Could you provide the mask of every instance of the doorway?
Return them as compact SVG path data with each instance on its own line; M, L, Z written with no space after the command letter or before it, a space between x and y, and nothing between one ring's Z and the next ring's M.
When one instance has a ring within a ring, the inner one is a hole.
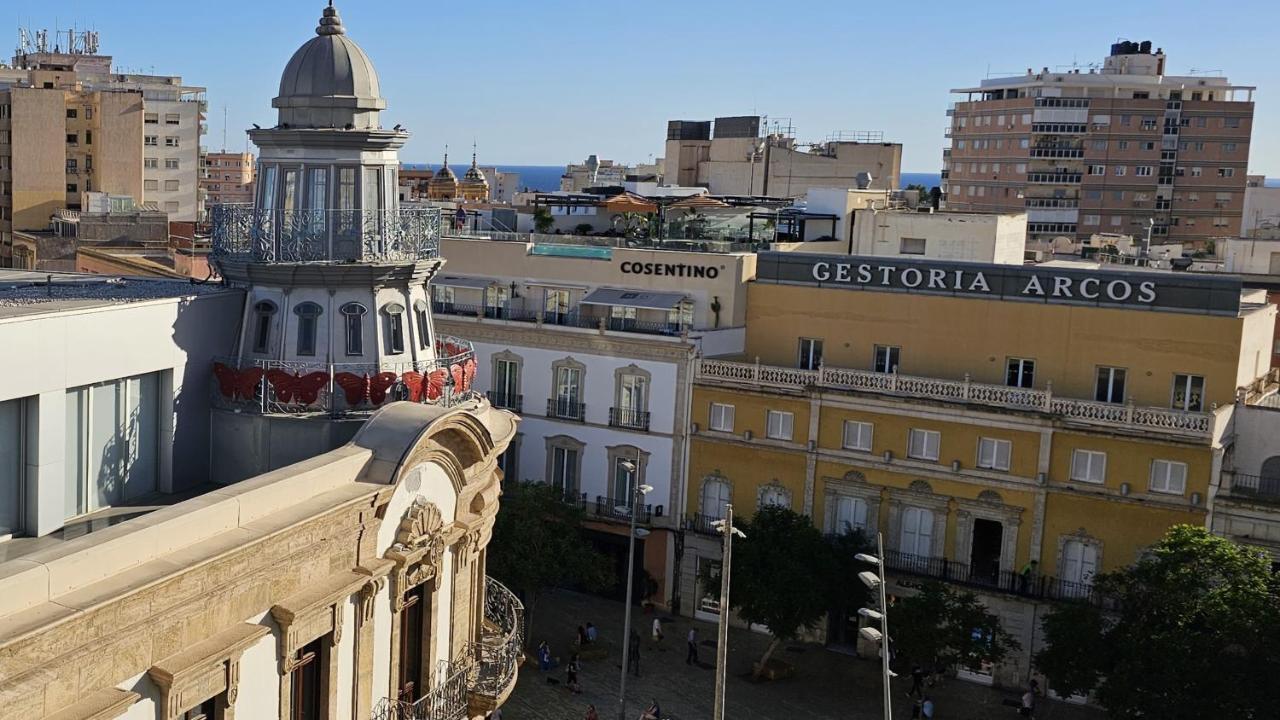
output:
M428 682L423 672L426 666L424 655L429 645L426 641L431 619L430 606L431 595L426 591L426 585L418 585L407 593L403 609L400 614L399 700L410 703L417 702L423 695Z
M970 563L970 575L972 580L983 583L997 584L999 580L1000 564L1003 540L1003 528L1000 522L988 519L976 518L973 524Z

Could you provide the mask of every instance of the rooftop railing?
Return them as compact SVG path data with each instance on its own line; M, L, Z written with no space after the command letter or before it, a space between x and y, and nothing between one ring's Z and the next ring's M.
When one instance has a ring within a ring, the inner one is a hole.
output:
M441 211L436 208L403 208L384 210L293 210L265 209L245 204L224 204L211 207L213 259L261 263L348 262L404 262L438 258L441 220Z
M1270 476L1263 476L1240 473L1233 473L1230 488L1230 494L1275 502L1280 502L1280 477Z
M718 360L702 359L699 366L698 381L801 389L812 387L870 392L894 396L921 398L1051 414L1067 420L1088 424L1208 438L1213 428L1213 416L1209 413L1137 406L1132 403L1114 404L1054 396L1050 383L1044 390L972 382L966 375L963 381L821 366L813 370Z

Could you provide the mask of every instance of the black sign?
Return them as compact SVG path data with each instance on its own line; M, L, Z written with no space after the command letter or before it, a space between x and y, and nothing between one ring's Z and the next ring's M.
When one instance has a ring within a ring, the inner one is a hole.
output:
M1158 271L1102 270L921 260L901 257L877 257L768 252L759 254L756 281L873 291L956 296L1061 304L1198 313L1235 316L1239 311L1242 283L1238 276L1214 276Z

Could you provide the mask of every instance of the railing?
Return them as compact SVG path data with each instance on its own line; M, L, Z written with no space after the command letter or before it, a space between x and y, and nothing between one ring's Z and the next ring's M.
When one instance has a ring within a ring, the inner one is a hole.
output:
M571 490L563 492L562 501L565 504L578 507L585 513L588 508L588 496L586 492L579 493Z
M477 317L483 314L485 309L483 305L466 304L449 302L433 301L432 306L433 313L458 316Z
M1136 406L1132 403L1114 404L1055 397L1050 383L1044 390L972 382L967 375L962 381L822 366L814 370L705 359L699 364L698 379L736 384L769 385L799 389L814 387L862 391L982 405L1052 414L1071 421L1110 426L1120 426L1204 437L1212 431L1212 415L1208 413Z
M464 720L469 717L468 691L476 674L475 663L471 657L464 657L452 663L441 662L438 677L444 678L429 693L420 699L413 702L383 697L373 710L370 720Z
M1082 173L1028 173L1027 178L1027 182L1035 184L1071 184L1080 183L1083 177Z
M546 416L550 418L564 419L579 422L585 422L585 404L583 403L554 398L548 399Z
M717 536L723 534L712 525L723 518L694 513L686 516L684 524L685 530L704 535Z
M511 410L518 413L523 411L523 396L519 394L504 393L492 391L486 393L491 405L495 407Z
M627 408L611 407L609 413L609 425L613 427L635 429L648 432L650 425L650 415L649 411L643 411Z
M885 551L885 568L893 573L940 580L951 583L1001 592L1028 598L1067 601L1079 601L1101 606L1112 605L1094 587L1092 583L1071 582L1035 573L1023 574L993 567L981 568L943 558L923 556L895 551Z
M415 261L438 257L441 215L438 208L402 208L391 210L293 210L265 209L243 204L214 205L211 209L212 231L212 259L254 262L320 262Z
M1233 473L1230 489L1231 494L1271 500L1280 500L1280 477L1255 475L1239 473Z
M481 639L475 646L476 669L471 686L473 692L494 699L500 698L514 686L519 666L523 659L523 605L509 589L491 577L486 577L486 591L484 617L487 632L482 632Z
M265 414L296 414L325 413L335 417L370 412L390 401L403 400L449 406L475 399L472 384L476 370L474 351L469 341L446 336L438 336L435 344L436 360L396 363L314 363L289 361L218 358L213 364L212 400L215 406L242 411L247 410Z
M624 522L630 522L632 509L621 500L615 500L607 496L597 495L595 502L593 515L597 517ZM636 520L637 524L649 524L652 520L652 504L642 504L635 507Z

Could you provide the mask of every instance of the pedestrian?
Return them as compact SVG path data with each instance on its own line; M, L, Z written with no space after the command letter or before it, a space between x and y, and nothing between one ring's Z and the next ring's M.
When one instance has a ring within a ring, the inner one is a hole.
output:
M566 686L573 694L581 694L582 690L579 680L579 675L581 668L578 654L574 653L566 667Z
M924 681L924 670L918 663L913 666L911 673L912 685L908 693L909 698L919 695L923 695Z
M542 641L539 645L536 652L541 672L548 672L551 668L551 656L549 647L546 641Z
M596 642L597 638L597 628L591 622L587 622L585 631L587 640L590 644Z
M635 676L640 677L640 637L637 631L632 630L628 651L627 664L628 672L633 672Z
M697 640L697 633L696 628L690 627L687 637L687 651L686 664L691 665L698 663Z
M652 624L652 638L655 644L660 644L663 638L661 622L659 618L655 617Z
M1036 699L1036 695L1038 688L1038 682L1032 679L1028 688L1022 696L1021 700L1020 715L1024 717L1033 717L1034 713Z
M926 695L923 699L922 708L921 708L923 720L931 720L934 716L934 704L931 698Z
M640 720L661 720L661 713L660 706L655 698L640 717Z
M922 701L920 698L916 698L913 703L911 717L912 720L919 720L922 712Z
M1019 574L1020 592L1025 594L1030 592L1036 579L1038 568L1038 561L1032 558L1022 569Z
M596 709L593 704L589 704L587 711L584 717L584 720L600 720Z
M586 629L580 624L577 629L577 644L580 646L584 645L588 642Z

